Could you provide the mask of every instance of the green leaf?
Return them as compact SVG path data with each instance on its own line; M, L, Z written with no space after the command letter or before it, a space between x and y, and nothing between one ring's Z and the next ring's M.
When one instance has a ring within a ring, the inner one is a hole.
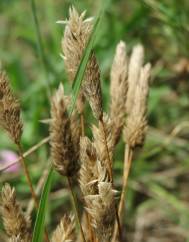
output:
M45 183L42 193L40 201L39 208L37 213L37 217L35 222L33 235L32 242L40 242L43 240L44 232L45 216L47 207L48 197L50 190L52 182L53 176L53 169L54 168L50 167L46 182Z

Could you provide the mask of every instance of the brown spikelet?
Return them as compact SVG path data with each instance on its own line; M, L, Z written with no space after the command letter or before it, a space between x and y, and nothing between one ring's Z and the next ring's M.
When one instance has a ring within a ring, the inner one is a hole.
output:
M79 178L80 186L81 190L84 196L91 194L95 194L96 192L96 183L93 181L96 181L98 177L97 166L96 167L97 156L96 151L93 144L91 142L87 137L81 137L80 142L80 159L81 163L80 174L80 180Z
M73 81L83 54L84 50L86 46L93 26L90 19L84 19L85 15L84 11L80 16L77 11L72 7L69 12L69 20L65 22L67 23L65 28L64 37L62 41L62 46L64 57L65 66L69 76L70 80ZM82 95L84 94L88 100L93 112L94 116L98 119L102 116L102 99L100 81L100 74L99 67L96 60L94 53L91 53L91 56L87 65L85 74L81 90L80 97L79 101L81 106ZM81 109L81 107L78 108Z
M64 90L62 85L60 85L59 88L56 93L52 99L51 106L51 117L52 119L50 125L50 138L51 152L51 156L54 167L61 175L72 176L78 169L78 165L77 161L78 155L76 151L75 153L75 146L72 137L70 119L68 116L67 109L68 101L66 97L64 95Z
M53 233L52 237L51 242L74 242L76 241L75 226L74 217L72 216L64 216L61 220L59 224Z
M99 241L104 242L110 241L110 239L112 235L114 225L115 217L115 208L114 197L114 193L112 190L112 185L110 181L108 181L106 173L106 169L104 169L101 165L99 161L98 163L98 170L99 174L98 179L98 191L96 194L92 195L85 196L85 200L87 205L87 208L86 208L92 219L92 224L93 226Z
M21 134L22 136L22 125L23 127L20 117L20 106L18 101L14 95L13 94L10 88L9 83L8 77L6 75L3 71L0 71L0 126L8 132L13 141L17 144L20 142Z
M24 215L19 204L16 200L16 193L14 188L11 188L9 184L5 184L2 189L1 198L2 202L1 203L1 212L3 220L4 227L8 236L12 237L12 241L19 241L27 242L31 241L30 220L29 218ZM20 238L20 240L17 239Z
M105 129L105 135L104 137L104 131L102 122L99 122L99 126L98 127L94 125L93 124L92 129L94 140L94 145L96 149L98 158L106 167L108 169L108 162L107 152L106 148L104 144L107 142L108 149L111 162L112 162L113 157L114 143L112 133L112 123L110 119L107 114L104 114L103 117L103 121ZM104 139L105 137L106 135L106 141Z
M110 117L113 123L112 132L113 139L115 144L118 142L120 137L122 128L124 124L125 112L125 106L127 90L127 63L126 46L124 42L120 41L116 48L116 52L114 58L111 70L111 77L110 94L111 98L110 111Z
M132 109L129 110L128 115L126 121L126 126L124 130L124 137L127 144L132 148L138 145L142 145L144 141L146 131L147 127L146 113L147 111L147 100L149 89L149 83L150 71L151 67L150 64L146 64L143 68L142 66L140 70L140 75L137 83L136 84L135 89L133 93L133 99L132 103L133 103Z

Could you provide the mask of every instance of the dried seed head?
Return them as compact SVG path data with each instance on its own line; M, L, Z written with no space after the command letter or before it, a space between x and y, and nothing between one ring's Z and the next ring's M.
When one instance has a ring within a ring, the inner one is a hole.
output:
M100 163L98 163L98 170L99 174L98 181L98 191L96 194L92 195L85 196L85 200L87 205L87 208L86 208L92 219L92 225L94 228L96 233L99 240L100 241L105 242L110 241L112 234L114 226L115 216L114 192L112 190L112 186L111 182L109 182L107 178L106 171Z
M110 93L111 99L110 112L110 116L113 123L112 134L114 141L115 145L118 142L120 137L122 128L124 124L125 112L125 106L127 90L127 65L128 59L127 61L126 47L125 43L123 41L119 41L121 42L117 45L116 51L113 62L111 72L111 78Z
M75 226L74 217L72 216L64 216L61 220L59 224L53 233L52 237L51 242L74 242L76 241Z
M68 117L67 108L68 102L68 98L64 96L64 90L62 85L60 85L60 86L56 93L52 99L51 106L51 115L52 119L50 125L50 136L51 154L52 160L54 167L61 175L72 176L78 169L78 152L75 151L76 148L73 141L71 130L70 118Z
M83 51L84 50L86 45L92 29L92 25L91 21L88 21L88 19L84 20L86 11L85 13L84 11L80 16L74 7L69 8L69 18L66 22L66 25L63 39L62 40L62 51L63 49L65 67L68 74L68 76L71 82L73 81L79 65L82 57Z
M20 238L19 242L21 241L26 242L27 240L27 242L31 241L30 221L29 217L26 217L22 211L20 205L16 200L16 193L14 188L11 188L9 184L5 184L2 189L1 197L2 201L1 208L1 212L3 220L3 222L6 232L8 235L13 237L15 239L12 241L17 241L16 239Z
M100 120L99 125L97 128L94 124L92 127L92 129L94 140L94 145L96 149L97 153L98 160L102 161L103 165L108 169L108 164L109 160L107 156L107 153L106 146L104 145L107 140L107 144L109 153L109 155L111 162L113 158L114 142L112 134L112 123L110 119L107 114L104 114L103 117L103 124ZM104 133L104 129L105 127L105 136ZM105 142L105 138L106 136L106 140ZM103 127L104 124L104 128Z
M32 239L28 237L27 239L27 237L23 239L20 237L20 235L16 236L12 236L11 238L9 238L8 242L30 242L31 240Z
M124 130L124 136L125 140L129 146L133 148L136 146L141 145L143 144L146 132L147 126L146 114L147 110L147 100L149 89L149 83L150 71L151 67L150 64L146 64L143 68L142 66L140 70L140 75L135 87L135 89L133 93L132 110L131 108L128 114L126 121L126 126Z
M20 117L20 106L18 101L12 93L10 88L8 79L6 75L3 71L0 71L0 126L8 132L10 136L17 145L20 141L22 133L22 128L23 126Z
M80 142L80 158L81 162L80 177L79 181L81 190L84 196L87 195L91 194L95 194L97 189L96 187L96 183L98 176L97 165L96 167L97 156L96 151L93 144L91 142L87 137L81 137Z
M84 50L86 47L93 25L92 26L91 18L84 20L85 12L83 12L80 16L77 11L72 7L69 13L69 20L65 22L67 23L65 28L64 37L62 41L62 46L64 57L65 66L69 77L71 81L73 81L80 63ZM99 119L102 115L102 99L100 83L100 74L99 67L96 60L94 53L92 53L86 68L85 74L82 86L81 91L79 102L79 109L81 112L82 104L82 95L84 94L86 98L87 98L92 109L94 116Z
M135 98L134 95L137 84L140 77L140 72L143 64L144 58L144 50L142 45L138 45L136 46L135 46L132 52L130 59L128 73L128 88L126 106L126 110L128 114L132 109Z

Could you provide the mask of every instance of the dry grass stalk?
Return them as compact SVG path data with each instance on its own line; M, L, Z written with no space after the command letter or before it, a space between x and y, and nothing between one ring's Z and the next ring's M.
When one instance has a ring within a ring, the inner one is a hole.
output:
M111 70L111 77L110 94L111 98L110 111L110 117L113 123L112 134L115 145L119 140L124 123L125 119L125 106L127 90L127 65L128 63L126 51L126 44L122 41L120 41L116 48L116 52L114 58Z
M2 202L1 207L1 212L3 220L4 227L8 236L12 237L13 242L14 241L19 241L15 239L19 237L21 241L26 242L32 241L31 240L31 236L30 219L23 213L20 205L16 200L16 193L14 188L11 188L9 184L5 184L2 189L1 198Z
M22 122L20 118L20 105L18 101L11 91L8 78L4 72L0 70L0 124L9 134L12 139L16 144L20 143L20 141L22 133Z
M64 57L64 61L67 72L69 77L71 81L73 81L81 60L83 53L88 41L93 25L91 21L91 18L85 19L85 11L80 16L77 11L72 7L69 12L69 19L63 23L66 23L65 33L64 31L64 37L62 41L62 46ZM99 67L96 60L94 53L91 53L91 56L87 65L85 74L81 90L79 101L79 106L78 108L79 112L83 112L82 98L83 94L87 98L92 109L94 115L98 120L102 115L102 99L100 83L100 74Z
M50 136L51 154L53 165L56 170L62 175L67 176L71 176L77 172L78 168L78 162L77 164L78 156L78 152L76 152L76 148L74 143L73 140L71 129L71 122L67 112L68 100L65 96L64 94L64 90L62 85L60 85L59 88L53 98L51 104L51 115L52 119L50 123Z
M115 217L115 208L114 197L114 193L112 189L112 184L108 178L106 171L102 166L98 160L97 167L98 165L98 178L97 187L98 191L93 195L89 195L85 196L85 200L87 205L87 208L86 208L92 219L92 224L95 230L97 237L99 241L104 242L110 241L110 239L112 235L114 225Z
M59 224L53 233L52 237L51 242L75 242L76 240L75 226L74 217L72 216L64 216L61 220Z

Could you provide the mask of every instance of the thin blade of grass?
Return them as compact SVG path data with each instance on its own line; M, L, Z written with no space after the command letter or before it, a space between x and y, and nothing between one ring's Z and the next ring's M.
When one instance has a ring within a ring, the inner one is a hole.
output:
M53 169L54 168L50 167L46 181L43 189L40 201L39 208L37 213L37 217L35 222L33 235L32 242L41 242L43 239L44 233L45 217L47 206L48 197L51 187L53 176Z
M71 106L69 110L69 115L71 115L74 109L81 85L83 77L84 77L86 67L92 50L94 46L95 38L97 34L99 29L100 21L102 18L110 0L105 0L107 1L103 1L103 5L95 21L94 26L85 50L82 57L78 70L75 77L72 89L72 101ZM38 211L37 216L35 223L33 237L32 242L41 242L43 238L45 221L45 216L47 207L48 197L50 191L53 175L53 168L51 167L49 171L47 179L45 183L43 191L41 197Z

